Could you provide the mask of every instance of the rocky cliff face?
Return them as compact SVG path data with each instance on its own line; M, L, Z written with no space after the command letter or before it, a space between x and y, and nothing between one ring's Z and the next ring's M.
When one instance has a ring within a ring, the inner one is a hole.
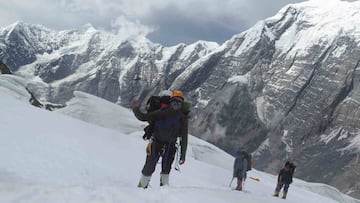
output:
M255 168L277 173L282 164L289 159L297 164L296 176L308 180L328 183L353 196L360 197L359 173L360 125L359 119L360 92L359 79L360 43L360 2L326 1L312 1L286 6L276 15L258 23L250 29L233 37L221 46L210 42L200 42L189 45L180 44L173 47L164 47L142 38L122 39L116 36L98 31L88 26L81 30L57 32L38 26L34 26L18 23L0 31L1 58L10 66L12 71L29 79L30 83L29 88L40 98L53 102L64 102L71 98L73 90L80 90L93 94L122 105L127 106L132 98L139 97L141 101L162 89L182 89L194 106L191 133L214 143L231 153L240 146L252 152L255 158Z
M360 18L358 11L351 12L351 4L333 1L327 8L317 7L314 2L310 2L286 7L276 16L259 23L246 32L234 37L225 44L223 49L212 55L217 58L216 63L205 63L193 68L195 73L206 69L208 76L200 86L187 90L199 100L207 100L203 113L196 117L194 132L232 152L239 145L253 152L257 159L255 166L275 173L281 164L287 159L295 160L298 165L297 176L310 180L321 181L334 184L356 196L359 186L358 181L348 177L354 177L358 170L359 132L360 123L358 119L359 101L358 95L359 65L359 25L347 23ZM188 76L180 77L174 83L173 88L184 87L192 80L193 73Z

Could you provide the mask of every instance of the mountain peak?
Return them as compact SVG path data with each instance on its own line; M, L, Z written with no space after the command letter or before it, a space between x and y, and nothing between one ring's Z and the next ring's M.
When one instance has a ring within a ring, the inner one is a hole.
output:
M29 80L29 88L40 95L39 99L61 104L73 97L73 90L84 91L128 107L131 100L138 97L145 103L148 98L163 89L181 89L193 104L194 114L191 133L218 144L230 152L240 144L254 152L258 151L259 156L253 157L262 169L274 172L274 168L284 159L290 158L299 163L299 175L313 180L336 184L344 191L358 194L359 179L341 182L337 180L357 175L355 169L359 163L353 153L360 144L350 145L357 136L360 126L358 120L360 116L358 96L360 91L358 80L360 26L359 3L350 3L333 0L328 3L323 1L313 1L289 5L273 17L260 21L250 29L235 36L218 48L216 43L200 41L189 45L183 44L167 47L154 44L138 32L113 34L95 30L90 26L85 26L84 31L40 32L28 36L14 35L9 43L5 41L4 57L14 73L26 75ZM319 170L329 157L342 160L325 165L329 170ZM347 146L352 147L342 154L338 153ZM312 162L308 163L305 156L312 156ZM351 169L349 173L342 171L345 166ZM320 138L325 136L326 143Z

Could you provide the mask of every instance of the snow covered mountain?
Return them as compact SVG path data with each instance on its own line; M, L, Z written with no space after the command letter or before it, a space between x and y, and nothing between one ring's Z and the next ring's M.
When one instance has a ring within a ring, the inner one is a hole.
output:
M129 100L140 92L153 92L160 89L169 87L174 79L189 65L214 49L219 44L212 42L198 42L188 46L183 43L173 47L166 47L150 42L147 38L137 37L128 38L96 30L88 24L79 30L56 31L45 28L39 25L30 25L22 22L18 22L0 30L0 48L1 58L10 68L14 72L25 77L30 80L29 89L34 91L40 99L58 103L64 103L71 98L73 90L83 90L111 101L127 105Z
M144 202L186 202L193 203L203 201L211 203L240 201L252 203L269 202L280 202L277 198L271 196L277 177L255 170L250 171L248 176L260 178L260 182L247 179L244 192L235 191L228 187L231 178L233 157L216 147L190 135L189 150L186 163L181 167L181 173L173 171L171 175L170 186L159 187L159 169L155 172L150 188L144 190L136 187L140 172L145 156L144 148L146 144L142 139L142 128L129 110L96 97L82 92L76 92L74 97L61 112L57 111L52 112L33 107L26 102L29 96L17 77L0 75L0 87L6 87L0 89L1 134L0 151L0 201L10 203L48 202L55 203L64 203L101 202L105 203L118 202L135 203ZM341 193L334 188L323 184L309 183L295 178L286 201L292 203L338 202L347 203L358 203L359 201ZM67 116L63 113L93 122L108 120L108 126L100 127L101 123L94 125ZM86 114L89 109L102 110L96 115ZM118 123L112 123L116 116ZM78 104L87 104L85 107ZM108 109L114 110L108 113Z
M285 6L277 15L259 22L250 29L233 37L222 45L215 43L202 41L189 45L182 44L172 47L165 47L138 36L127 38L97 30L88 25L78 30L56 31L37 25L30 25L19 22L0 30L0 60L7 64L13 73L25 77L28 90L43 101L63 104L73 97L74 90L83 91L127 107L132 97L139 97L141 101L162 89L170 88L183 90L194 105L191 133L207 140L231 152L240 145L254 153L256 167L269 172L276 173L281 164L288 159L294 160L298 166L296 175L306 180L328 183L353 196L360 197L359 172L360 131L359 112L360 101L359 70L360 2L344 2L337 0L316 0Z

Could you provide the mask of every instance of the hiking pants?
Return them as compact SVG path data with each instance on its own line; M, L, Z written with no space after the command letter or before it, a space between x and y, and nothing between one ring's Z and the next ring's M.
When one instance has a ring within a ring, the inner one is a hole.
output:
M283 192L286 193L288 192L289 184L287 183L278 182L276 188L275 192L276 190L276 192L280 192L281 188L284 186Z
M151 176L152 174L155 170L156 165L161 155L162 159L162 169L161 174L169 174L171 169L171 166L174 160L176 149L175 143L162 142L156 140L152 143L151 148L151 153L147 155L145 164L142 170L142 174L146 176Z

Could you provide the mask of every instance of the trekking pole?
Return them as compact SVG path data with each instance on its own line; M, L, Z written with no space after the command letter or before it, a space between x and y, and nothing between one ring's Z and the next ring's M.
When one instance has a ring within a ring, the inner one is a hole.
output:
M229 185L230 188L231 186L231 185L234 179L234 177L233 177L230 182Z
M245 175L242 181L242 189L244 189L246 177L246 175Z

